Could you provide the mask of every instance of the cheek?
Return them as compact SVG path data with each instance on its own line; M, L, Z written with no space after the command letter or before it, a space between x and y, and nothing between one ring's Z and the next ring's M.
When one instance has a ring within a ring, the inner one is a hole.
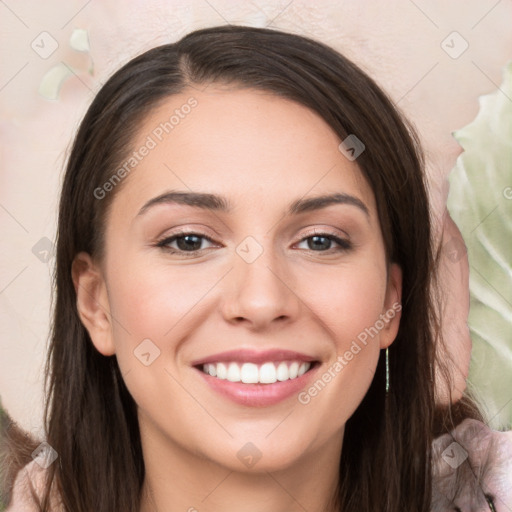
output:
M118 363L130 391L137 401L145 402L150 394L159 397L158 391L164 381L166 385L172 385L164 371L175 367L174 360L179 351L179 345L194 328L205 303L205 296L218 280L214 272L199 271L199 267L185 266L180 268L160 267L142 262L134 265L125 260L124 264L116 266L110 274L109 284L109 299L112 317L112 332Z
M328 415L323 419L334 429L345 423L357 408L364 397L372 381L380 354L379 333L383 326L380 316L383 312L386 276L384 267L373 265L366 265L362 259L359 264L333 269L331 274L316 275L315 285L303 290L303 296L308 296L308 304L313 311L320 325L326 326L326 334L333 342L333 351L332 358L321 371L317 379L299 398L300 402L321 415L325 411Z
M214 272L203 272L192 266L175 268L143 264L133 264L126 261L124 266L118 266L109 281L111 311L113 316L112 331L118 363L126 386L144 417L162 426L174 424L173 430L185 439L190 434L182 424L182 410L190 410L190 417L199 416L190 422L198 424L202 413L180 384L188 376L182 373L182 366L176 364L176 359L180 354L180 346L204 319L203 309L205 296L218 280ZM171 400L176 407L168 407ZM191 385L186 388L193 391Z
M109 282L109 286L112 291L109 296L112 314L123 324L130 333L133 343L139 338L152 338L156 340L171 339L170 333L181 320L195 311L206 294L218 280L212 271L207 272L193 266L178 268L149 266L139 265L127 265L124 273L120 267Z
M314 314L329 331L327 335L336 340L339 350L343 350L348 340L356 339L358 335L375 324L383 310L386 279L385 269L374 265L365 265L363 260L359 264L334 267L329 271L302 273L301 277L300 294Z

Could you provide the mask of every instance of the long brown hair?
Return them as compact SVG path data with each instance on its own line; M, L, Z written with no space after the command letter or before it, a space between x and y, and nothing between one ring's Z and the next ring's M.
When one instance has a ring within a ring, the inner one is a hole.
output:
M397 262L403 271L402 314L398 336L389 349L390 391L385 393L385 363L382 352L371 388L345 427L336 507L345 512L382 512L429 511L431 496L431 444L435 433L446 431L468 414L479 414L470 408L454 419L449 410L436 409L434 367L442 362L436 360L436 347L440 347L439 320L431 293L436 264L422 155L415 133L375 82L337 51L311 39L274 30L236 26L224 26L195 31L175 43L154 48L130 61L110 78L97 94L78 130L67 165L60 202L56 260L54 316L47 365L47 403L45 421L48 442L59 454L58 462L50 466L47 492L41 504L41 512L48 512L48 492L53 481L58 485L66 512L139 512L141 489L145 474L135 403L124 384L115 356L105 357L96 351L77 313L76 295L71 276L71 263L78 252L85 251L100 260L104 255L104 232L109 206L122 184L100 200L93 191L109 180L128 153L141 121L163 100L188 88L220 83L267 91L302 104L320 115L341 140L353 134L366 145L356 162L375 195L388 262Z

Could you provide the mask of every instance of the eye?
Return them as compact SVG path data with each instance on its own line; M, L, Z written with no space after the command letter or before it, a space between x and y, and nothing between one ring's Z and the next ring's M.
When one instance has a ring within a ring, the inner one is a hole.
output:
M173 254L183 254L193 256L205 249L202 245L202 241L205 240L214 245L213 240L204 234L193 232L187 232L183 231L167 237L157 242L156 246ZM308 247L305 249L315 252L338 252L350 250L353 245L347 240L330 233L322 232L315 232L302 239L298 244L307 242ZM339 247L331 248L333 243ZM177 244L173 248L172 244Z
M188 253L193 254L203 250L202 243L203 240L213 243L211 239L205 235L193 232L179 232L156 243L156 246L173 253ZM177 247L172 247L171 244L175 243L176 241Z
M314 232L302 239L300 243L307 242L307 249L316 252L338 252L351 250L353 246L349 240L341 238L331 233L321 232ZM332 246L333 241L338 247L333 249Z

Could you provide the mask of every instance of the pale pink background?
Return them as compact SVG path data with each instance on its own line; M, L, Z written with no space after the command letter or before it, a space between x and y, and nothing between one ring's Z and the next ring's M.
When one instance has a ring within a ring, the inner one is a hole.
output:
M446 214L447 176L461 150L450 133L469 123L477 114L479 96L493 91L501 81L501 69L512 56L512 4L509 0L393 1L353 0L344 2L299 0L240 2L223 0L77 1L7 1L0 3L0 124L1 150L0 221L4 249L0 257L0 395L6 409L28 430L39 431L42 421L42 372L50 315L50 275L54 259L44 264L33 255L32 248L43 236L54 240L57 202L65 154L77 126L95 92L113 71L132 57L156 45L174 41L191 30L228 22L287 30L316 38L342 51L375 77L419 129L427 155L432 198L438 221L444 224L446 242L460 234ZM467 259L444 263L445 289L450 292L445 329L449 337L458 341L451 346L457 365L456 396L463 388L469 365L470 341L466 323L469 305ZM64 82L57 101L41 98L37 91L45 73L63 61L74 73ZM44 60L30 46L45 30L60 44L56 52ZM455 30L470 44L467 50L455 60L440 45ZM75 28L89 31L90 54L72 50L68 41Z

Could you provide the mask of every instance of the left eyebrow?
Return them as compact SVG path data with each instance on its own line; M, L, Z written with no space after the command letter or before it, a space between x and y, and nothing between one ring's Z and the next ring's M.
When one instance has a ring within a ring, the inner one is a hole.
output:
M144 204L137 214L138 216L143 214L152 207L159 204L179 204L191 206L197 208L219 211L229 213L233 208L228 199L222 196L214 194L206 193L178 191L170 191L151 199ZM361 210L369 217L369 212L368 208L358 197L343 193L333 193L335 194L323 195L299 199L291 203L288 207L287 215L291 216L310 211L322 209L334 204L342 204L354 206Z
M357 197L343 193L336 193L334 194L317 196L306 198L302 198L293 202L289 207L288 211L288 215L300 214L301 213L321 209L329 206L333 204L343 204L355 206L364 212L369 217L369 211L367 206Z

